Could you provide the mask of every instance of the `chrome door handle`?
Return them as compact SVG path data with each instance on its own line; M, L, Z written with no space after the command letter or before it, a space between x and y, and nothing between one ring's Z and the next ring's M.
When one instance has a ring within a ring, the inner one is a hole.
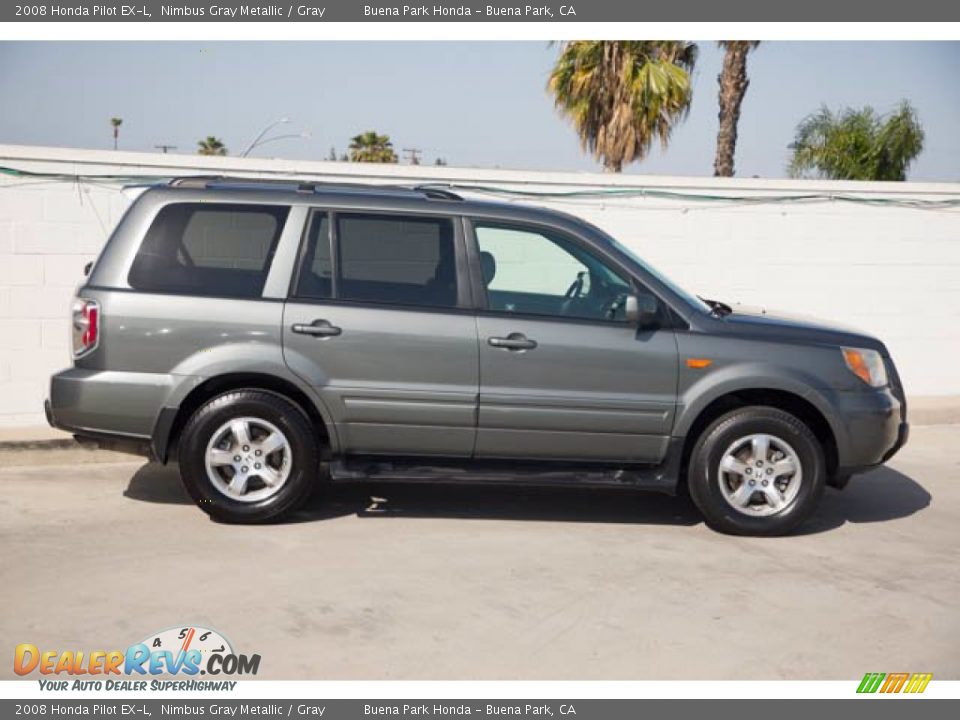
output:
M342 328L332 325L328 320L318 319L309 324L294 324L291 329L295 333L309 335L317 337L332 337L341 335Z
M537 348L537 341L528 338L521 333L512 333L505 337L488 337L488 344L492 347L514 351L527 350L531 350Z

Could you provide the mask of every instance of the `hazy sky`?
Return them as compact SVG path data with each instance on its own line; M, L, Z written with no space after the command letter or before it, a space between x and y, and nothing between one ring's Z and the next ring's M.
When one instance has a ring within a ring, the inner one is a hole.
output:
M259 148L254 155L322 160L333 146L343 153L351 135L370 128L391 135L396 148L421 147L428 163L441 155L452 165L569 170L599 169L599 165L581 152L570 124L556 113L544 83L559 48L542 43L457 42L122 43L0 42L0 143L111 148L110 116L122 116L120 148L147 152L162 143L178 146L177 152L193 153L199 137L219 135L231 151L238 152L269 122L285 115L294 122L276 129L275 134L310 131L312 138L278 141ZM736 162L739 176L783 177L796 122L825 103L831 107L871 105L886 113L903 97L916 106L926 131L926 147L909 176L914 180L960 180L960 43L774 42L762 44L749 60L751 82L743 108ZM711 175L717 122L716 81L722 55L713 42L703 42L695 77L694 102L689 118L675 132L668 150L628 167L630 173Z

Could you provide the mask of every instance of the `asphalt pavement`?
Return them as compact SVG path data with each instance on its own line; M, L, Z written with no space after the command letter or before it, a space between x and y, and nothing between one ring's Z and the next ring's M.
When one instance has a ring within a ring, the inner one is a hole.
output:
M939 679L960 679L960 425L915 427L909 445L887 466L855 479L844 492L829 489L816 517L792 537L770 539L732 538L708 530L687 500L620 490L539 489L405 485L347 485L317 495L293 523L245 528L214 523L188 501L174 467L160 467L129 456L76 449L34 449L0 453L0 634L8 651L26 641L48 649L121 649L162 628L195 623L220 630L239 652L261 654L260 679L856 679L868 671L932 672ZM10 662L0 664L0 678L14 678Z

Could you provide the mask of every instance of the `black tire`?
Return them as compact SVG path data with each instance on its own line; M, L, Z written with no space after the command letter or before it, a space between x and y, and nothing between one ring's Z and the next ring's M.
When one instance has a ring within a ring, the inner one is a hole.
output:
M710 527L721 532L737 535L762 536L775 536L789 534L808 518L818 505L824 491L826 476L824 449L806 424L791 414L771 407L754 406L734 410L722 416L709 425L696 441L690 459L687 476L687 484L691 497ZM728 447L746 436L763 433L781 439L791 446L799 459L802 472L802 482L795 498L782 510L771 515L757 516L735 509L721 491L720 463Z
M180 435L179 462L182 480L187 491L200 508L215 520L232 523L262 523L279 521L296 511L304 504L321 480L326 480L325 473L321 471L317 443L311 422L299 407L281 396L260 390L237 390L215 397L199 408L191 417ZM249 502L233 499L217 488L206 471L206 451L212 437L225 423L243 416L267 421L282 432L290 446L290 470L285 481L275 493L262 500Z

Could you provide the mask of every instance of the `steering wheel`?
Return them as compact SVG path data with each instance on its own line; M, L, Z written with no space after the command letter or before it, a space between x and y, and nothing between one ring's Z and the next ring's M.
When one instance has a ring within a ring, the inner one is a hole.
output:
M586 271L579 271L577 274L576 280L571 284L565 293L564 297L568 299L575 299L581 297Z
M575 280L568 288L564 295L564 300L560 308L560 315L566 315L574 301L580 299L582 296L586 271L579 271Z

